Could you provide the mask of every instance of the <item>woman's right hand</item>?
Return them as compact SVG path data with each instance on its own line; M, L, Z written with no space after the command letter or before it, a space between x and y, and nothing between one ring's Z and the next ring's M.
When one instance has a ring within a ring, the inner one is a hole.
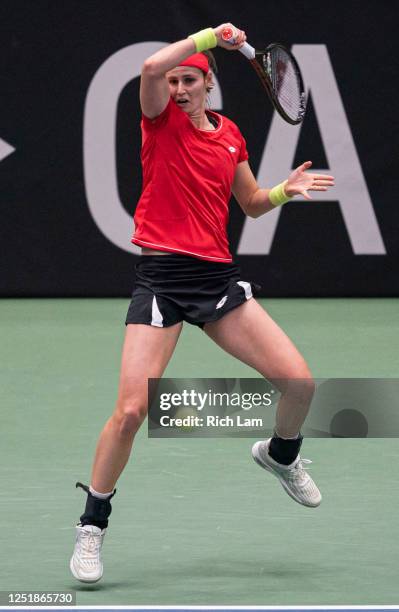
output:
M231 51L240 49L246 40L245 31L240 30L230 23L225 23L213 29L215 35L217 39L217 46L223 47L225 49ZM234 44L223 39L222 33L226 28L230 28L233 32Z

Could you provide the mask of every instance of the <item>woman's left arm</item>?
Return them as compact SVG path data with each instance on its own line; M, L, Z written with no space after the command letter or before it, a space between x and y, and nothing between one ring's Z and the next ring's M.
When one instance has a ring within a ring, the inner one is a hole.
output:
M243 161L237 166L233 182L232 189L233 194L243 211L248 216L256 218L274 209L277 206L271 202L269 196L272 189L260 189L247 161ZM289 177L282 185L283 193L287 196L287 200L297 195L301 195L308 200L312 199L308 192L311 191L325 191L330 187L334 186L334 177L329 175L319 174L315 174L306 172L311 166L313 162L307 161L292 172ZM271 198L275 203L275 198Z

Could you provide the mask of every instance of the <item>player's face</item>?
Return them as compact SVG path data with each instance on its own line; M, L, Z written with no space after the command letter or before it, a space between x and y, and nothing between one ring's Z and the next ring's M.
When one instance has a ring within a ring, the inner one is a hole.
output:
M182 110L190 114L194 114L205 108L206 93L206 84L203 72L198 68L181 66L169 71L166 76L168 80L171 96Z

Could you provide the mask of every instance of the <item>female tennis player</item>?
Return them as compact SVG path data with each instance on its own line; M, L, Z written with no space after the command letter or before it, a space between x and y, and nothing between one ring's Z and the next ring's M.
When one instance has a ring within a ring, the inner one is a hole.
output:
M309 160L293 171L285 182L272 188L259 188L248 163L246 143L237 126L224 116L206 109L207 94L213 86L214 59L209 49L218 45L228 51L237 51L246 39L245 32L238 30L234 45L223 40L222 31L233 24L223 24L214 29L208 28L160 50L145 61L141 76L143 190L135 214L135 230L132 241L142 247L142 256L136 267L136 283L126 320L126 335L123 349L119 390L115 410L103 429L98 442L90 487L76 483L87 492L86 508L78 523L75 549L70 564L73 575L82 582L97 582L104 572L100 552L106 530L116 483L129 458L134 437L147 414L147 378L161 378L176 345L184 321L201 327L209 337L229 353L251 366L269 380L279 380L281 397L277 410L275 433L271 439L256 442L251 453L259 465L278 478L289 495L302 505L317 507L321 500L320 492L304 468L299 453L302 440L300 429L308 411L315 386L307 364L291 341L252 296L251 284L240 276L239 268L232 262L226 231L231 191L246 215L256 218L297 195L310 199L309 191L324 191L333 185L333 177L307 172L311 165ZM300 384L291 385L292 379L300 379Z

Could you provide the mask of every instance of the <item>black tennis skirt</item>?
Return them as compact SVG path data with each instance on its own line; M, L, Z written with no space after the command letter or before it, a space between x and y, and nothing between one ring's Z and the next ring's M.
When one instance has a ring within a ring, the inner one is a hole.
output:
M144 324L160 327L168 327L182 321L202 327L205 323L218 320L233 309L250 299L253 295L251 283L241 280L239 267L233 263L210 262L187 256L171 254L172 255L143 255L135 266L136 280L126 319L126 324Z

